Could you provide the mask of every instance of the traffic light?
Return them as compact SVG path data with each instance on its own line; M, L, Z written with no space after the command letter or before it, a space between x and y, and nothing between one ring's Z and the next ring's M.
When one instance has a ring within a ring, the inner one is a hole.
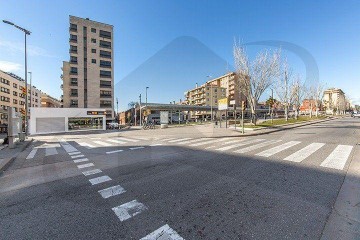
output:
M245 111L246 109L246 101L242 101L242 106L241 104L242 111Z

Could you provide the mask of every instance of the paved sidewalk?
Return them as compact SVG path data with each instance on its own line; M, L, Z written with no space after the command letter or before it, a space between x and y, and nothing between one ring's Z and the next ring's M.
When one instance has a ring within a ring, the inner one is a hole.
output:
M18 142L15 144L15 148L10 149L8 146L3 147L5 148L0 149L0 173L4 171L16 158L19 153L23 151L30 145L33 140L32 138L28 138L23 142Z

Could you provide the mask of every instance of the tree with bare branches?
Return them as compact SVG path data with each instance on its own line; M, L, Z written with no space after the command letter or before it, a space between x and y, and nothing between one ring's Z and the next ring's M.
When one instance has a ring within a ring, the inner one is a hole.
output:
M291 69L290 69L286 59L285 60L282 64L279 77L275 83L275 92L278 97L281 104L284 108L285 116L286 121L288 121L289 109L292 103L291 90L292 92L292 73Z
M249 58L246 52L244 47L240 44L235 42L234 44L233 51L236 73L238 79L240 90L243 93L247 100L248 106L250 107L252 115L252 123L256 125L256 107L258 102L264 91L270 87L273 83L275 78L278 76L279 72L280 50L276 50L272 52L268 50L264 50L257 55L254 61L250 62Z
M306 95L307 91L307 89L304 83L301 79L299 75L297 75L292 85L291 90L291 96L292 100L291 100L295 108L295 118L298 119L299 111L303 101Z

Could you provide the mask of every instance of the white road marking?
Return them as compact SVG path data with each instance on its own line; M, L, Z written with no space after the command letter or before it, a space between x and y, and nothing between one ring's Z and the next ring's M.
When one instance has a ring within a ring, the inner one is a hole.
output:
M95 148L95 146L88 143L81 142L77 143L81 146L88 148L86 149Z
M110 154L124 151L122 150L116 150L112 151L106 152L106 154Z
M184 240L184 238L183 238L167 224L166 224L148 235L140 239L141 240L161 240L159 239L168 240Z
M280 140L271 140L269 141L263 142L258 144L247 147L234 151L234 152L239 153L244 153L252 151L266 146L280 142L282 141Z
M137 139L144 140L149 140L149 138L145 137L136 136L135 138Z
M216 142L219 142L228 140L230 138L221 138L213 139L215 138L210 138L210 139L203 142L201 142L189 145L190 146L200 146Z
M175 138L164 138L166 139L161 139L161 141L167 141L177 139Z
M219 151L224 151L232 149L238 147L251 144L254 143L264 141L264 139L255 139L251 140L243 141L242 142L228 146L226 146L221 148L215 149Z
M58 154L58 153L55 147L51 147L49 148L45 148L45 156L49 156Z
M117 186L114 186L104 189L98 191L101 195L102 197L106 199L107 198L124 193L125 192L127 191L119 185L115 185Z
M290 141L288 142L283 144L272 148L264 151L257 154L256 154L257 156L268 157L285 150L294 146L302 142L298 141Z
M341 170L343 169L349 156L350 156L353 146L345 145L338 145L328 157L322 162L320 166L330 168Z
M89 161L88 160L87 158L82 158L80 159L73 160L74 163L77 163Z
M184 141L192 139L193 138L179 138L181 139L177 139L168 141L170 143L172 143Z
M176 143L179 144L188 144L202 141L206 140L210 140L211 139L201 138L200 139L196 139L182 142Z
M106 142L100 141L92 141L95 143L99 145L109 147L107 146L111 146L113 145Z
M30 159L34 158L35 155L38 149L39 148L33 148L29 154L26 158L26 159Z
M157 146L162 146L164 144L153 144L148 146L152 147Z
M82 155L79 155L71 156L72 159L82 157L84 157L84 155L80 154Z
M81 154L81 152L70 152L67 154L72 155Z
M115 138L121 140L126 141L133 142L137 142L140 140L133 139L122 137L117 137Z
M105 176L98 177L90 179L89 178L89 182L93 185L99 184L105 182L112 180L110 177L105 175Z
M143 149L145 147L140 146L142 147L138 147L128 148L131 150Z
M125 144L126 142L114 139L107 139L106 141L115 143L120 144Z
M243 139L231 140L233 141L224 142L223 145L229 145L227 144L242 142L246 140L246 138L241 138Z
M78 150L74 147L69 144L70 143L65 142L60 144L62 145L63 149L64 148L67 153L72 152L77 152Z
M93 166L95 165L92 163L88 163L86 164L78 165L76 166L80 169Z
M285 158L284 160L295 162L300 162L302 161L318 150L326 144L323 143L311 143L311 144L296 152Z
M85 176L93 175L94 174L100 173L103 172L99 169L92 169L94 170L90 170L82 172Z
M137 201L138 200L134 200L129 202L113 208L112 209L120 220L120 221L124 221L132 217L137 215L143 211L147 210L147 207L143 204Z

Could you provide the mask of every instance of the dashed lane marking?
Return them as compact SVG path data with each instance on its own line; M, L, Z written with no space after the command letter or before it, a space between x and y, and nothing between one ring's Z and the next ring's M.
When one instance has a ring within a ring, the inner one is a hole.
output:
M341 170L343 169L349 156L350 156L353 146L345 145L338 145L328 157L322 162L320 166L330 168Z
M288 142L283 144L272 148L264 151L257 154L256 154L257 156L268 157L285 150L294 146L302 142L298 141L290 141Z
M85 162L88 161L88 158L83 158L74 160L72 161L75 163Z
M304 160L305 159L325 145L324 143L311 143L311 144L292 154L284 159L285 160L295 162L300 162Z
M282 141L280 140L271 140L269 141L263 142L258 144L247 147L234 151L236 153L244 153L259 149L260 148L273 144L280 142Z
M98 191L102 197L106 199L107 198L121 194L127 191L119 185L115 185L117 186L114 186L104 189Z
M71 157L71 155L81 154L81 152L72 152L68 153Z
M106 154L110 154L119 152L123 152L125 150L116 150L112 151L106 152Z
M151 147L158 146L162 146L164 144L162 144L158 143L160 144L156 144L148 145Z
M131 150L143 149L144 147L142 145L141 147L137 147L129 148Z
M107 141L119 144L125 144L126 142L114 139L109 139L105 140Z
M29 154L26 158L26 159L30 159L34 158L35 155L38 149L37 148L33 148Z
M92 163L88 163L86 164L78 165L76 166L80 169L88 167L91 167L95 165Z
M148 235L140 239L141 240L161 240L159 239L168 240L184 240L184 238L183 238L167 224L166 224Z
M71 156L72 159L82 157L84 157L84 155L80 154L82 155L79 155Z
M82 172L85 176L93 175L94 174L95 174L103 172L99 169L93 169L91 170L90 170Z
M129 202L113 208L112 209L120 220L120 221L124 221L139 214L143 211L147 210L147 207L143 204L137 201L138 200L134 200Z
M89 182L93 185L99 184L105 182L112 180L110 177L105 175L105 176L98 177L90 179L89 178Z

